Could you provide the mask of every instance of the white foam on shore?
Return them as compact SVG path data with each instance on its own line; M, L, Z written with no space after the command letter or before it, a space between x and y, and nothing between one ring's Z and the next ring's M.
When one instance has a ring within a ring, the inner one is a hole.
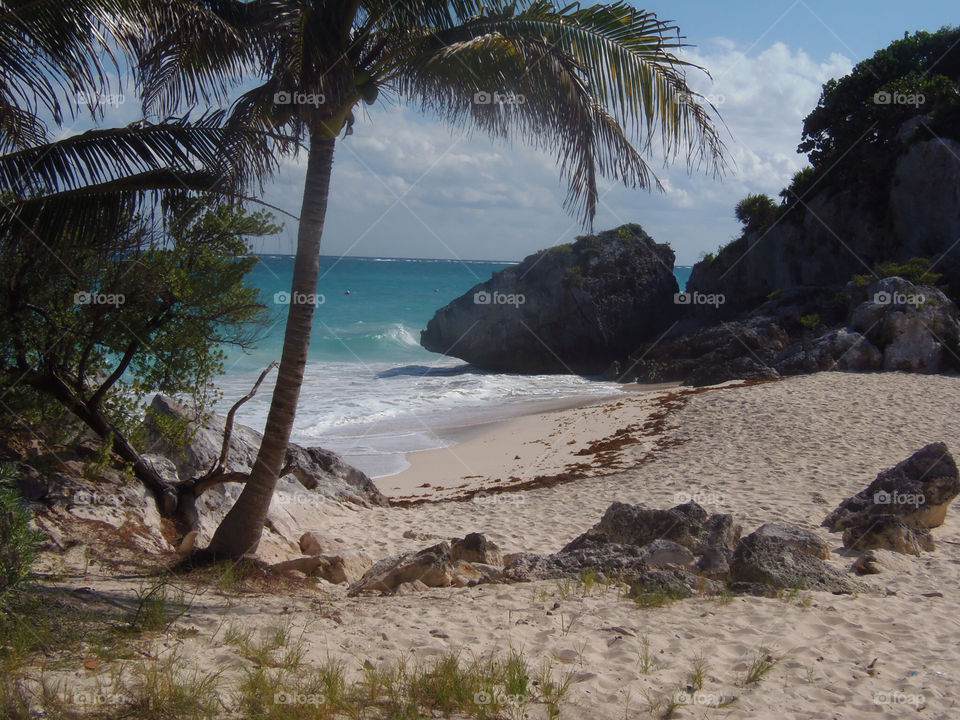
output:
M345 459L373 477L392 475L407 468L406 453L449 446L464 429L530 413L617 395L621 390L619 384L566 375L513 375L482 372L455 359L441 358L428 364L399 366L394 363L311 363L306 370L292 441L306 445L320 445L341 454ZM256 378L257 372L237 372L221 378L218 384L224 395L216 410L223 414L238 397L248 392ZM262 432L270 400L271 386L269 379L259 394L239 409L237 421Z

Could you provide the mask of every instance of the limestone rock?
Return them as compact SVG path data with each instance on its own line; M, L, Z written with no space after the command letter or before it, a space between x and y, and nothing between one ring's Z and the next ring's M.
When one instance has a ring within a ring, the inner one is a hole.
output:
M857 587L845 574L826 564L823 560L800 550L785 539L754 533L742 539L735 552L731 564L730 575L732 582L767 586L778 589L795 589L818 590L840 593L850 593Z
M503 564L503 557L498 547L494 542L487 539L482 533L471 533L460 539L454 539L451 543L451 556L454 561L461 560L472 563L479 563L498 566Z
M831 558L831 546L813 531L796 526L782 523L766 523L756 530L756 534L765 537L780 538L805 553L826 560Z
M960 492L960 476L955 462L945 443L931 443L891 468L881 471L868 487L844 501L824 519L823 525L833 531L844 531L844 546L861 550L884 548L915 555L926 549L933 550L933 542L928 530L940 526L944 521L948 506Z
M654 338L673 322L679 311L674 296L680 291L673 273L674 253L668 246L655 243L639 225L631 224L593 236L582 237L572 244L551 248L527 257L520 264L502 270L435 313L420 337L422 346L434 352L449 353L487 370L533 373L568 372L601 373L614 361L622 359L643 340Z

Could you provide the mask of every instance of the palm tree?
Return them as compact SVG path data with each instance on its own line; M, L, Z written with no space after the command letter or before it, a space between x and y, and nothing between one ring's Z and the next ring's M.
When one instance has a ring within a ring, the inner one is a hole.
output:
M482 3L477 0L252 0L197 0L199 5L234 25L248 40L248 57L256 57L260 83L235 101L231 113L235 126L285 132L303 140L309 149L291 297L315 295L319 254L336 139L352 132L354 107L394 96L458 125L473 126L501 138L514 134L555 153L569 190L565 205L589 224L596 213L598 175L621 180L629 186L660 186L646 162L657 139L667 160L683 154L690 166L703 164L716 173L722 170L723 144L712 122L714 109L687 86L686 71L694 67L675 54L685 45L675 26L623 3L561 7L548 0ZM210 555L234 557L253 551L258 544L292 430L306 360L313 317L313 305L291 302L277 381L258 457L241 495L216 532L208 550ZM140 59L144 93L161 111L205 97L224 97L224 89L243 78L237 64L201 35L188 37L173 24Z
M132 60L144 35L149 39L176 16L179 23L202 25L208 37L218 37L220 48L243 48L242 38L234 29L186 0L13 0L0 4L0 238L5 246L23 248L47 262L68 264L76 243L96 244L105 257L118 250L125 224L135 212L159 200L162 193L203 192L235 196L253 179L269 173L275 161L263 136L226 126L226 113L210 112L195 120L167 118L155 123L141 122L122 128L97 129L55 140L46 122L62 129L65 120L87 109L94 118L103 115L98 99L110 89L106 69L112 63L119 74L121 65L112 53L119 50ZM133 466L138 477L154 491L165 515L176 510L176 494L106 420L99 408L79 401L80 389L54 377L56 397L103 437L113 437L113 449ZM28 359L0 357L0 366L23 367ZM29 371L21 380L28 386L33 379Z

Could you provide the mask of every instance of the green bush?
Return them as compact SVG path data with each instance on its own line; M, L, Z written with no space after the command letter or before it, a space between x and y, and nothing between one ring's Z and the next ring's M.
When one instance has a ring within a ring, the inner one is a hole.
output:
M915 257L904 263L889 262L876 265L874 269L875 275L855 275L853 279L856 285L860 287L866 286L878 278L901 277L916 285L936 286L942 278L942 274L930 271L932 263L928 258Z
M6 463L0 465L0 600L26 579L30 571L39 543L45 536L30 527L31 514L12 485L16 472L14 465Z

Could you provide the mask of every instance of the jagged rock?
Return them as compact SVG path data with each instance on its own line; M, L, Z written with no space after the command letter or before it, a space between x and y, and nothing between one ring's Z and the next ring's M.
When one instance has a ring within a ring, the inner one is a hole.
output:
M831 546L813 531L796 526L782 523L766 523L756 530L755 534L764 537L780 538L803 552L825 560L831 557Z
M844 547L859 551L871 549L888 549L898 553L919 556L922 551L935 551L935 545L929 530L911 527L894 514L870 515L868 524L847 527L842 536Z
M647 345L641 345L630 357L636 374L641 382L659 382L678 381L697 386L717 384L736 379L749 380L775 378L780 376L773 365L776 358L789 343L790 338L773 319L766 317L753 317L743 321L734 321L705 327L678 325L663 337Z
M902 572L910 569L910 564L901 554L889 550L877 549L870 549L860 554L853 564L851 569L859 575L878 574L885 571Z
M201 426L192 414L169 397L158 394L153 398L144 423L147 445L153 453L173 461L178 478L183 481L203 475L215 466L220 454L226 418L212 413ZM287 462L293 462L296 468L292 474L301 486L331 500L344 501L367 506L374 505L387 506L388 501L365 474L343 462L336 454L321 448L305 448L292 444L288 447ZM262 435L251 428L234 423L226 469L231 472L249 472L255 461ZM155 417L163 417L166 422L185 422L193 436L182 448L170 443L159 430Z
M642 341L653 338L672 323L679 311L674 299L679 290L673 271L674 253L667 245L658 245L637 225L631 224L528 256L518 265L504 269L436 312L421 335L421 344L429 351L452 354L484 369L527 373L560 372L602 373L613 361L622 359Z
M733 555L733 550L726 547L709 548L697 561L696 566L696 571L708 578L716 580L721 580L728 576L730 569L730 565Z
M845 500L825 518L823 525L833 531L844 531L844 546L861 549L884 548L916 555L923 549L933 549L933 542L928 530L940 526L944 521L948 506L960 492L960 473L945 443L931 443L892 468L881 471L869 486L852 497Z
M937 288L926 286L917 286L903 278L891 277L872 283L867 290L867 299L853 310L849 322L850 327L866 336L870 342L883 351L883 370L934 373L952 367L953 359L951 353L960 338L960 324L955 304Z
M498 547L494 542L487 539L482 533L471 533L460 539L454 539L451 543L451 556L454 561L462 560L467 562L498 566L503 564L503 557Z
M141 458L164 482L174 487L178 485L182 480L178 473L176 465L168 458L158 454L143 454Z
M716 593L720 587L691 573L678 568L669 569L653 569L632 580L631 585L631 597L637 597L643 594L661 592L666 592L676 597L689 597L698 592Z
M734 553L730 570L730 578L735 583L766 586L779 589L795 589L818 590L840 593L850 593L857 587L846 575L827 564L822 560L801 550L783 538L766 536L754 533L742 539Z
M899 157L889 157L893 166L878 173L875 168L865 165L861 176L850 181L844 189L829 188L819 192L777 222L775 226L754 232L728 245L715 256L696 264L686 289L703 293L724 293L728 299L724 309L733 314L755 308L770 294L801 285L841 285L878 263L924 257L937 263L936 271L945 273L945 282L960 288L960 246L955 245L960 232L960 142L945 138L909 142Z
M701 554L709 548L719 546L734 547L742 531L730 515L709 514L700 506L692 501L667 510L647 508L641 505L632 505L616 502L609 506L598 524L566 546L562 552L578 548L591 543L615 543L642 547L656 540L668 540L685 547L695 554Z
M517 582L526 582L543 579L578 578L585 571L595 572L604 578L623 580L627 583L650 570L641 556L641 548L633 545L625 545L614 543L598 543L584 545L574 549L566 549L551 555L522 554L511 562L504 570L503 575L506 580Z
M883 353L858 332L852 332L846 328L839 328L831 331L817 338L810 343L800 342L790 345L773 361L773 365L781 375L787 376L820 371L872 371L881 369L883 365Z
M417 581L427 587L459 587L500 580L500 569L480 563L475 565L466 561L453 559L449 542L442 542L419 551L385 558L376 563L351 585L349 594L354 595L374 593L393 594L399 587Z

